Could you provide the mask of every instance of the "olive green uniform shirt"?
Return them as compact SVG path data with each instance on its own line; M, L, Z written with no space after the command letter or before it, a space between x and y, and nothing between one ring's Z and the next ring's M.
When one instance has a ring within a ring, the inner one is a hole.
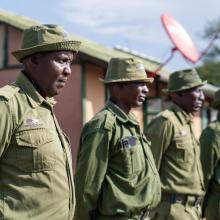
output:
M24 220L28 219L37 220L69 220L73 218L75 201L70 149L69 143L60 128L53 113L52 107L55 103L53 99L44 99L36 90L32 84L22 72L18 77L16 82L0 89L0 171L0 219L11 220Z
M168 109L170 110L165 110L160 114L148 125L146 134L147 138L151 141L151 149L159 172L162 185L162 191L173 193L177 193L191 195L204 195L204 188L203 177L200 159L200 148L199 143L195 136L193 132L192 123L192 116L183 111L181 108L174 104Z
M149 147L148 142L141 132L137 122L132 114L127 115L116 105L109 101L104 109L97 113L94 118L85 125L82 131L76 169L75 179L77 204L76 205L76 211L77 215L76 219L80 220L99 219L133 219L134 214L139 214L143 208L151 208L156 206L160 200L160 182L158 173Z
M207 192L205 204L205 212L207 219L219 219L220 217L220 114L219 114L216 122L214 122L210 123L208 127L203 131L201 137L200 136L201 146L201 159L204 175L205 184Z

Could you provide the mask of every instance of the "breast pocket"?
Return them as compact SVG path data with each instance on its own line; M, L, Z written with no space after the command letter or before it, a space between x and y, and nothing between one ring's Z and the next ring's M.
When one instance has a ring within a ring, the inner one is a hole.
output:
M145 157L148 163L152 169L153 173L156 174L158 173L157 170L153 156L149 146L150 144L150 143L144 135L142 135L143 144L144 154L145 152Z
M190 139L186 138L176 138L174 141L175 146L176 150L176 156L177 162L182 163L186 163L190 162L190 158L192 158L192 154L191 156L193 150L192 141L191 143Z
M143 156L143 152L141 155L140 147L141 148L139 143L137 139L134 137L130 137L123 139L120 144L120 148L119 152L121 156L120 157L122 161L121 161L123 165L123 169L124 169L123 173L127 176L139 173L143 168L142 163L141 156Z
M51 133L47 130L42 128L43 129L37 129L25 130L17 133L15 139L16 137L16 159L18 168L23 171L30 172L35 172L47 170L52 170L54 169L55 161L53 145L53 137Z

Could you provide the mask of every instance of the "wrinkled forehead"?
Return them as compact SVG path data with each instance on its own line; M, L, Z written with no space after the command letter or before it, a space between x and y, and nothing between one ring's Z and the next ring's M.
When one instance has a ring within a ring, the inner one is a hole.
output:
M199 92L203 91L203 89L204 85L199 85L201 86L198 86L188 89L181 91L184 93L188 93Z
M62 50L64 51L53 51L43 52L39 52L39 54L46 55L57 56L61 55L74 56L75 53L76 55L76 53L72 51L68 51Z
M32 56L38 56L42 58L66 58L72 60L74 59L76 53L72 51L51 51L49 52L41 52L31 55Z

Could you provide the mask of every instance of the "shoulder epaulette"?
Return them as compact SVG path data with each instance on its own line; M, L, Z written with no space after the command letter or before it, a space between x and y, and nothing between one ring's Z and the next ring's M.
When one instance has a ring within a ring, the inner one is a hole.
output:
M0 97L2 97L6 99L7 100L8 100L14 96L19 90L19 88L11 85L7 85L1 88L0 89Z
M166 110L164 111L159 115L167 119L171 117L173 114L174 113L168 110Z
M214 121L210 123L207 127L209 129L215 129L219 127L220 125L220 123L218 121Z
M115 118L116 119L114 115L110 113L107 113L106 116L104 126L105 129L111 130L115 122Z

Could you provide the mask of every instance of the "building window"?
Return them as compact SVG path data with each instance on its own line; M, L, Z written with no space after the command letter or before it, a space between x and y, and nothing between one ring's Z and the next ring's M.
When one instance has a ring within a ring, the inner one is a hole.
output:
M166 100L162 98L164 97L148 97L144 103L143 107L144 119L144 131L146 131L146 128L147 126L156 115L162 111L169 108L170 104L171 104L170 100Z
M149 123L155 116L156 115L160 112L162 111L162 98L160 97L148 97L145 101L143 107L144 108L143 110L144 116L143 114L144 124L144 131L146 131L146 128Z
M7 45L6 37L5 26L2 24L0 24L0 68L1 68L5 67L7 60L7 50L6 43Z
M11 53L13 51L19 49L17 48L21 48L21 40L23 31L6 24L2 23L0 23L0 69L15 68L20 68L21 65L15 58Z
M202 110L202 128L205 129L208 125L209 123L217 120L218 111L217 110L212 108L204 107Z

